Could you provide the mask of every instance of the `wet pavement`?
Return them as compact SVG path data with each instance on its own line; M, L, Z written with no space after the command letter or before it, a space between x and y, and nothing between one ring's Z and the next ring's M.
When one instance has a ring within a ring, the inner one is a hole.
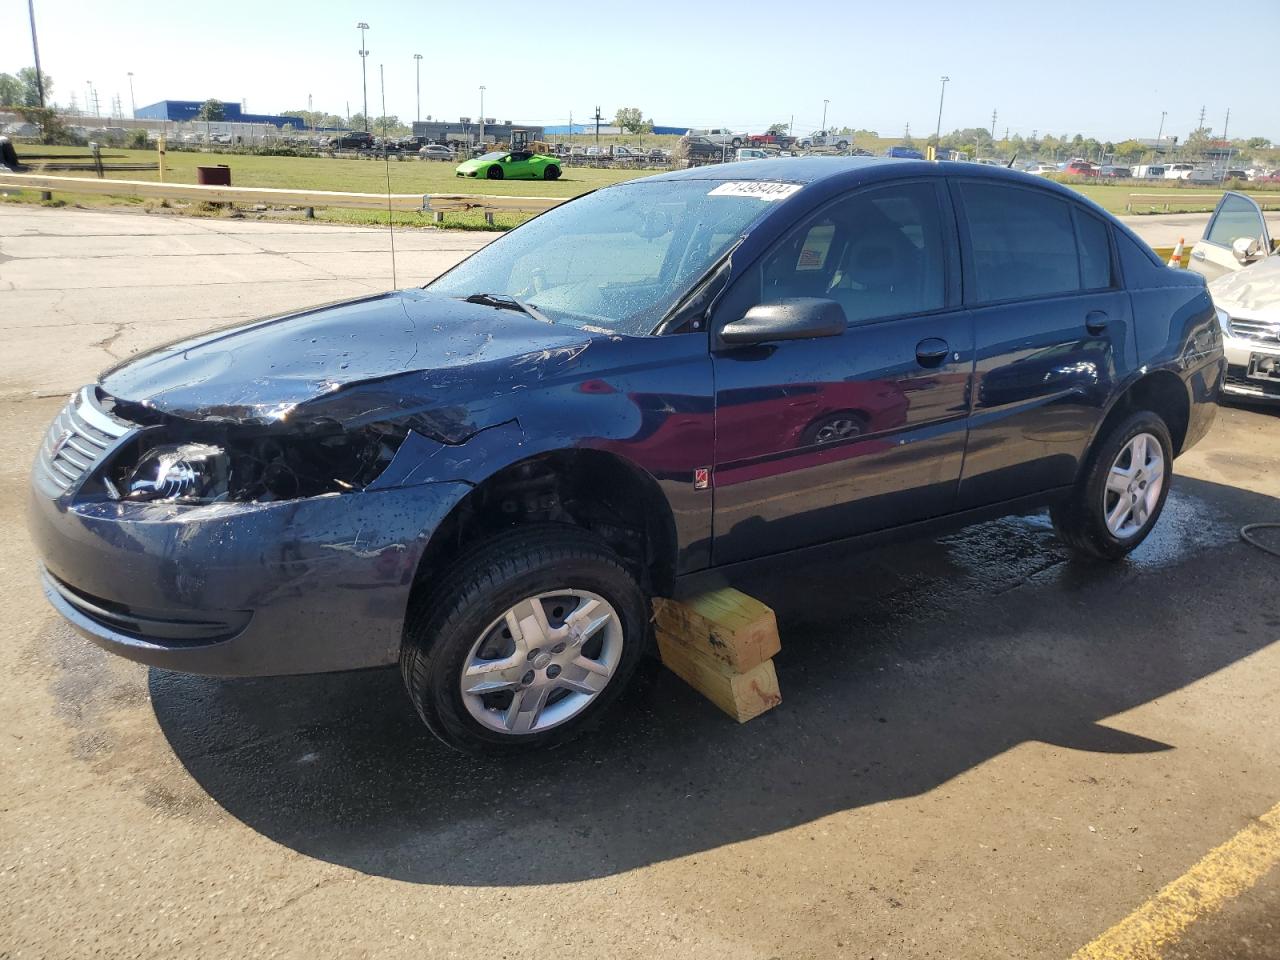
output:
M394 670L232 682L165 673L112 658L76 636L44 604L23 522L27 469L40 434L63 400L22 398L23 384L0 382L0 515L11 538L1 556L0 696L7 707L0 743L0 957L146 956L685 957L1068 957L1280 801L1280 598L1275 591L1280 562L1238 540L1241 524L1280 519L1280 413L1227 407L1207 440L1176 464L1177 478L1159 529L1127 562L1101 566L1071 560L1042 516L1005 519L932 540L781 570L740 583L779 612L781 707L739 727L653 662L602 727L574 745L537 759L488 763L445 751L418 725ZM1275 871L1164 949L1168 957L1274 957L1280 890ZM58 358L73 368L95 355L85 343ZM253 303L262 288L247 279L240 296Z

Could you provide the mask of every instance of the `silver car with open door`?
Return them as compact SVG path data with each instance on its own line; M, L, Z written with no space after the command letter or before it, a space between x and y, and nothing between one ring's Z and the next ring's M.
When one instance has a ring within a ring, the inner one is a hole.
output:
M1243 399L1280 402L1280 251L1274 250L1264 215L1256 202L1241 193L1229 192L1221 199L1200 241L1193 246L1189 268L1206 276L1224 333L1224 349L1228 363L1224 394Z

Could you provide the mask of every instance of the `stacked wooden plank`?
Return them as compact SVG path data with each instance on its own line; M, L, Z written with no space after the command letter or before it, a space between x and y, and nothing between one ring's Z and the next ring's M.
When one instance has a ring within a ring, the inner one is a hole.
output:
M781 650L774 611L760 601L729 587L679 601L658 598L654 603L654 625L661 658L669 669L739 722L745 722L782 702L772 658Z

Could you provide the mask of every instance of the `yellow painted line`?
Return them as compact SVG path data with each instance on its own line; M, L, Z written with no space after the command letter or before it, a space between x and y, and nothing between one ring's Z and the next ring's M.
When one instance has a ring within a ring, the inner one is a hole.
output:
M1280 803L1226 842L1208 853L1183 875L1166 886L1145 904L1074 954L1072 960L1159 960L1162 947L1176 940L1194 921L1214 912L1231 899L1248 890L1280 862Z

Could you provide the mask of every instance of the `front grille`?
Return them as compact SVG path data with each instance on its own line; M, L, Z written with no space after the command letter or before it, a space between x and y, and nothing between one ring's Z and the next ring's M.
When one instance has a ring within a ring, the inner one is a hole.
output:
M1263 342L1280 342L1280 324L1260 321L1231 318L1230 325L1233 335L1247 339Z
M116 418L104 410L98 400L96 388L89 385L77 393L51 424L39 453L38 460L44 474L50 482L63 491L70 489L90 470L117 441L132 429L131 425Z

